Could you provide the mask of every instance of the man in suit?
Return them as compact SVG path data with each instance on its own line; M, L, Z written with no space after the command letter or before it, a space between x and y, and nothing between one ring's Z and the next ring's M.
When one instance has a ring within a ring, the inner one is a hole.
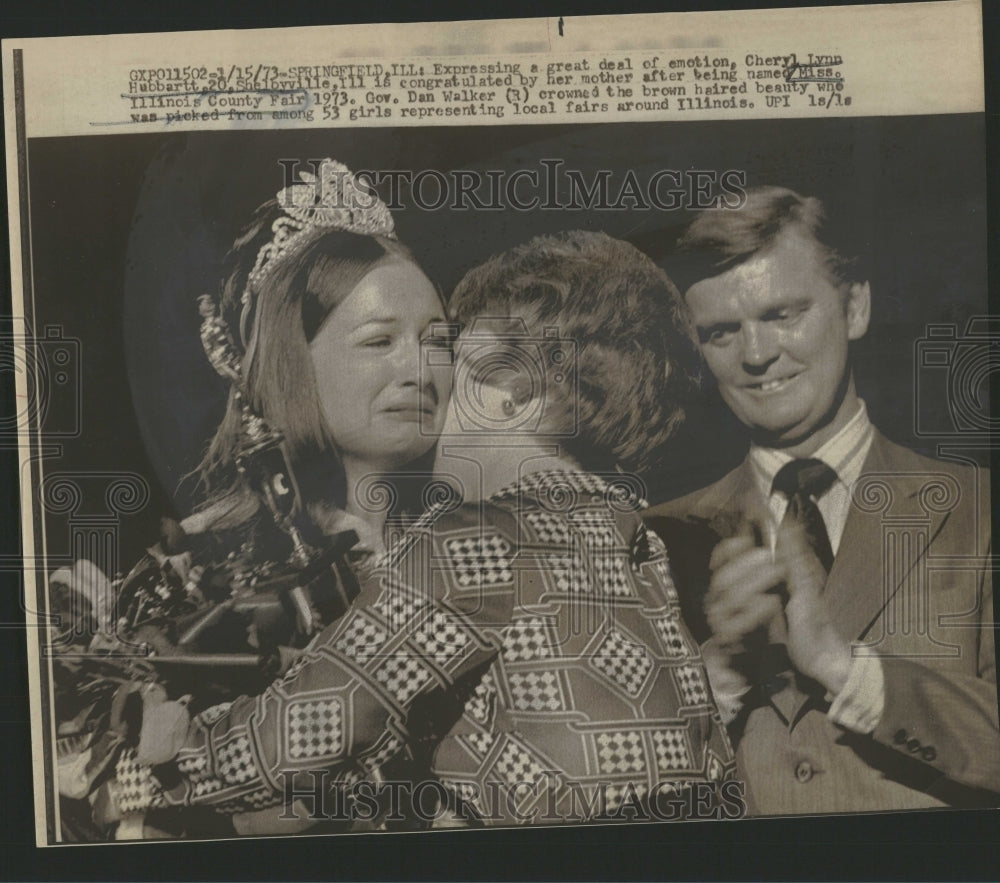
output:
M855 387L848 346L868 331L871 287L858 265L831 246L820 202L781 188L751 189L742 209L705 211L695 219L680 242L680 281L706 363L723 399L751 435L751 449L740 466L710 487L648 511L648 522L666 539L682 593L703 608L704 652L715 697L737 743L738 773L746 780L751 812L768 815L1000 804L1000 754L989 550L989 498L987 486L970 466L931 460L890 442L873 427ZM691 564L702 546L705 565Z

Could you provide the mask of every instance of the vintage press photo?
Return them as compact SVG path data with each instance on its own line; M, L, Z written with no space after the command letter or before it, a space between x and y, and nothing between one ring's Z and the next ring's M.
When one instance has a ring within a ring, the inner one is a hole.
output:
M981 7L965 0L893 6L471 22L6 41L3 48L14 326L1 344L19 386L2 441L19 452L38 844L327 835L527 825L730 823L752 817L996 807L1000 793L989 489L996 327L988 306Z

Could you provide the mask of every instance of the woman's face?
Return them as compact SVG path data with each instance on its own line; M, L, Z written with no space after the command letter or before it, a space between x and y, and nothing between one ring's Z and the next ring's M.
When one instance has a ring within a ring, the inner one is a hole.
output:
M379 471L399 468L428 451L440 435L451 389L451 368L446 353L429 353L430 348L448 346L439 326L447 320L440 300L430 280L411 262L401 261L380 265L368 273L345 300L334 309L309 346L322 409L332 435L345 460L354 460Z

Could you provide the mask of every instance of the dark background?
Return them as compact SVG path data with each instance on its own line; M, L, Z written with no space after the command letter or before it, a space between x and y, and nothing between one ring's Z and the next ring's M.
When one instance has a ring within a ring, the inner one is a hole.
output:
M36 850L34 840L25 642L18 575L5 565L0 624L11 623L0 632L4 686L0 696L0 740L6 749L0 831L3 877L10 879L534 879L540 878L749 879L861 878L866 879L994 879L998 814L991 812L946 812L749 821L732 824L699 824L449 833L413 836L168 845L155 844ZM455 4L413 5L378 2L329 8L304 0L275 3L220 2L213 4L183 0L159 7L120 2L81 4L61 1L6 4L2 21L4 37L241 27L272 27L363 21L395 21L622 12L611 2L576 2L570 11L551 2L479 2L472 8ZM92 213L80 222L79 239L62 243L69 254L96 247L104 256L92 263L92 276L71 280L77 293L109 285L119 298L125 289L120 240L112 247L98 228L108 220ZM985 122L992 156L1000 134L996 100L998 31L996 6L988 2L984 10L988 115ZM15 561L19 547L16 453L3 449L3 562ZM145 461L128 397L108 407L116 417L90 444L90 457L101 458L105 441L119 433L130 437L133 462ZM121 162L132 174L127 198L100 201L114 204L120 231L129 225L141 175L159 148L153 144ZM787 0L769 3L709 2L640 3L627 10L639 12L797 5ZM84 361L97 371L89 385L124 376L124 350L111 357ZM996 272L998 176L991 170L988 183L991 274ZM119 322L119 312L93 309L82 303L58 321ZM13 374L0 371L0 397L5 415L13 412ZM938 279L951 279L951 256L942 250L931 269ZM912 328L898 338L881 338L890 349L907 350L914 336ZM942 152L938 167L948 175L961 171L961 161ZM69 195L98 169L87 165L71 184ZM868 364L878 370L879 350L868 356ZM902 377L898 363L888 379ZM901 306L910 292L898 289ZM99 337L123 331L104 328ZM921 222L901 213L896 220ZM114 156L99 161L113 168ZM108 460L117 467L121 451ZM887 302L876 288L876 301Z
M831 217L844 219L870 260L874 308L869 333L854 349L858 385L875 421L892 439L933 454L935 439L914 436L915 345L929 323L952 322L962 332L969 317L986 311L983 115L921 117L556 126L455 127L269 132L147 134L41 139L29 143L35 329L53 326L80 342L80 406L67 396L53 405L45 420L63 426L67 407L77 407L80 430L46 471L132 471L148 478L152 493L145 507L120 523L121 565L127 568L153 539L161 513L186 515L197 500L194 481L181 481L196 465L221 415L228 388L210 368L201 348L196 297L217 290L220 261L253 208L283 187L285 171L276 160L334 157L356 170L538 169L542 159L559 159L590 181L598 169L613 170L609 191L615 195L628 168L644 183L658 169L744 171L748 185L781 184L824 199ZM669 269L671 246L692 212L630 209L464 211L420 208L405 185L400 191L404 208L395 213L397 232L446 295L469 267L538 233L578 228L600 230L631 241ZM666 453L666 467L644 477L653 503L705 485L739 461L745 451L746 435L710 388ZM946 414L946 370L923 371L924 413ZM104 503L104 486L94 481L77 512L97 512ZM49 519L50 554L59 554L58 538L66 535L67 515ZM429 184L423 202L437 198L437 185Z

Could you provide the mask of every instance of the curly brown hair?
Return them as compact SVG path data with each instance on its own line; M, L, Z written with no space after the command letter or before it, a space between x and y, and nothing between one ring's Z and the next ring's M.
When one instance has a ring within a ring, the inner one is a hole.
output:
M572 340L576 358L573 400L545 404L547 426L558 433L567 453L588 469L599 471L615 467L640 473L651 466L653 453L670 437L683 417L685 404L695 392L699 362L692 332L679 292L664 271L632 245L598 232L573 231L539 236L470 270L457 286L448 304L455 320L464 326L481 317L509 319L526 328L535 345L555 347ZM550 374L564 369L548 356L543 360ZM558 330L558 341L545 333L553 328ZM566 385L553 382L546 388L567 389Z

